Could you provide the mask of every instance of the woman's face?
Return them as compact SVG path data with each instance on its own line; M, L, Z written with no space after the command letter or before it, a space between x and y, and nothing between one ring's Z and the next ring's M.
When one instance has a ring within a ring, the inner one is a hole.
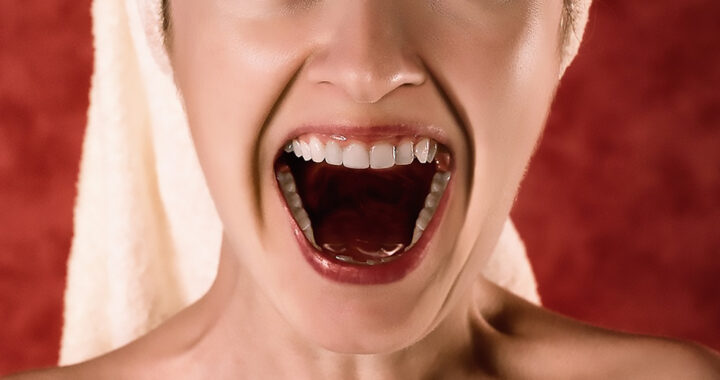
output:
M172 24L170 50L176 80L183 97L196 149L223 226L226 240L255 288L250 290L265 297L296 332L330 350L351 353L385 352L408 346L425 336L469 290L496 242L546 118L559 75L562 1L520 0L241 0L173 0L170 5Z

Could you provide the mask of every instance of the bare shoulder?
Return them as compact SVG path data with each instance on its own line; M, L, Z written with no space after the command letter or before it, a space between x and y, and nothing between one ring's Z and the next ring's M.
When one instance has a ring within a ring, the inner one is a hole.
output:
M511 295L508 300L507 316L503 316L506 329L512 329L504 332L517 336L523 351L528 353L527 362L544 363L545 370L538 376L535 372L525 377L579 378L592 379L596 378L669 379L720 379L720 356L706 347L693 343L664 338L632 334L602 328L569 318L529 303Z
M654 337L634 337L637 342L629 353L635 355L634 361L637 365L633 373L643 377L661 379L687 379L691 380L720 379L720 356L706 347L693 343Z
M7 377L3 377L2 380L50 380L90 379L89 373L88 373L78 366L71 366L69 367L62 367L42 369L22 372L11 375Z

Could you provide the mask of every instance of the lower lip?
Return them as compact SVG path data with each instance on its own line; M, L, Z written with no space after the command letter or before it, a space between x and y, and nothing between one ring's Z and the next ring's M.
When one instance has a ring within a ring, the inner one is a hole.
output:
M292 224L293 233L303 255L306 260L315 271L323 277L336 282L365 285L393 283L402 279L419 266L427 253L430 242L434 236L443 217L447 202L452 190L452 178L447 186L434 215L421 237L411 249L402 253L398 258L386 263L374 265L361 265L348 263L332 258L313 247L306 238L291 214L279 188L277 190L283 205Z

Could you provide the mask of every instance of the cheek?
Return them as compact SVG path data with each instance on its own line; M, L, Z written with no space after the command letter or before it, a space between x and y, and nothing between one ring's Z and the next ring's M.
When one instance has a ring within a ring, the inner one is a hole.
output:
M182 94L195 146L209 186L221 218L228 228L239 227L240 219L248 219L251 208L246 206L255 202L251 191L254 187L253 166L259 134L288 79L297 68L302 49L301 37L296 33L290 38L291 30L282 25L243 23L231 24L223 17L197 9L198 14L186 20L181 13L175 20L172 57L177 84ZM186 8L204 8L187 4Z
M474 146L473 185L483 192L481 198L496 199L506 192L514 193L516 184L522 174L544 124L557 82L559 65L558 33L560 9L556 1L532 8L520 16L517 12L513 12L514 17L498 17L493 19L493 25L479 24L462 33L455 31L449 36L439 36L453 43L441 44L431 53L445 78L445 82L455 98L455 104L469 130ZM442 60L448 56L452 56L453 60ZM443 30L453 31L448 27Z

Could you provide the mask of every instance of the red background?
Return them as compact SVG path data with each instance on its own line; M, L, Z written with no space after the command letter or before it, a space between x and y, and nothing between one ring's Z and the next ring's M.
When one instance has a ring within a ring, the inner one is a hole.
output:
M513 215L527 244L545 304L553 310L606 327L694 340L720 350L720 61L720 2L713 0L658 0L651 2L616 0L596 0L582 53L570 69L558 93L545 136L522 188ZM52 365L57 359L65 267L72 231L72 212L92 65L89 0L3 0L0 11L0 374L25 368Z

